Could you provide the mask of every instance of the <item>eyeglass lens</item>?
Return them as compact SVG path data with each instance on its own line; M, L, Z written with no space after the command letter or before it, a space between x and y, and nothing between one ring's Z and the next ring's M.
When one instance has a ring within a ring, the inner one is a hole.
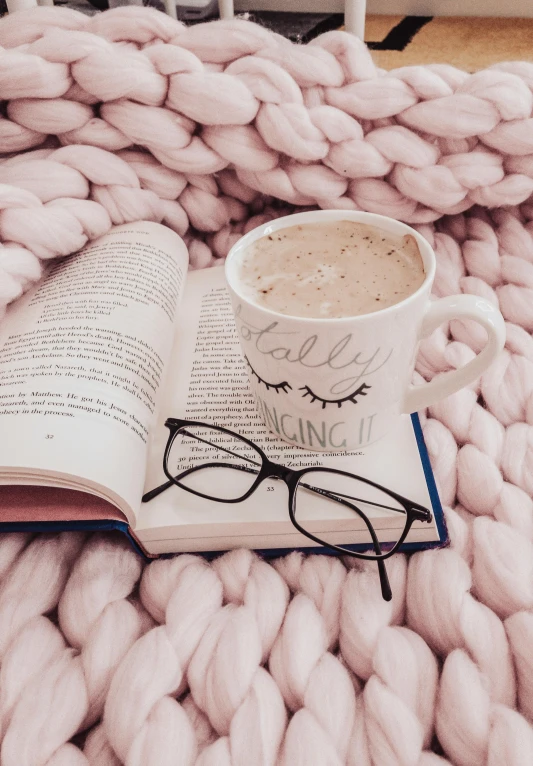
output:
M207 426L189 425L177 432L172 442L167 458L166 469L179 485L208 496L216 500L234 500L241 497L247 493L255 481L262 465L262 458L259 452L246 442L233 434L216 430Z

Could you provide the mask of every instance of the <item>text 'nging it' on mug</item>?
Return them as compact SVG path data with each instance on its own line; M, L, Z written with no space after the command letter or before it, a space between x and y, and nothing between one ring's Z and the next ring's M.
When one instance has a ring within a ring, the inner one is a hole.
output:
M335 451L356 450L376 442L390 429L401 414L419 411L476 380L501 351L505 342L505 324L500 312L485 299L472 295L460 295L429 301L436 268L436 257L429 243L417 232L405 224L383 216L363 212L323 210L307 212L286 216L260 226L248 233L235 244L227 257L225 271L239 336L259 410L268 428L287 442L315 451ZM411 235L416 240L424 268L422 285L399 303L374 312L351 317L315 318L287 315L254 303L246 294L240 276L242 260L253 243L282 229L302 224L336 222L359 222L396 236ZM487 330L488 340L482 351L462 368L444 373L428 383L417 386L411 385L419 340L429 335L442 323L456 318L475 320Z

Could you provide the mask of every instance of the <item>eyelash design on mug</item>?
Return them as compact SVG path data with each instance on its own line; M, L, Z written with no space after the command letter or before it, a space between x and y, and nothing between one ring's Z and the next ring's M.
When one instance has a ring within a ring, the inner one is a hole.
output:
M357 405L357 396L366 396L367 392L371 387L364 383L357 389L357 390L345 397L337 400L329 400L323 399L315 394L313 392L307 385L297 389L306 392L301 396L304 398L310 395L311 399L311 403L318 401L322 403L322 409L325 409L327 404L336 404L340 408L344 402L350 401Z
M274 389L278 394L280 390L286 393L290 390L292 390L292 386L286 381L278 384L272 384L267 382L258 375L253 368L246 356L244 358L252 373L257 379L259 383L261 383L266 386L266 390Z

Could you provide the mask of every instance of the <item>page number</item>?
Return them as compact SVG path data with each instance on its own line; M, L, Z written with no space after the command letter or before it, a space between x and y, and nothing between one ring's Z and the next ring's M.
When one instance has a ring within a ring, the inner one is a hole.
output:
M45 439L53 439L54 437L54 435L52 434L46 434Z

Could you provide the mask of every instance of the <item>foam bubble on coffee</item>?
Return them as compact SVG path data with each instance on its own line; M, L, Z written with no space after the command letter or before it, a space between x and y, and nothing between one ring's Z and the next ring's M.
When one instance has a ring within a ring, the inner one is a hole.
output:
M346 317L372 313L400 302L416 291L424 283L425 275L423 261L415 238L409 235L399 236L359 222L341 220L297 225L274 231L251 244L242 255L239 270L239 280L243 294L258 305L280 313L295 316L321 318Z

